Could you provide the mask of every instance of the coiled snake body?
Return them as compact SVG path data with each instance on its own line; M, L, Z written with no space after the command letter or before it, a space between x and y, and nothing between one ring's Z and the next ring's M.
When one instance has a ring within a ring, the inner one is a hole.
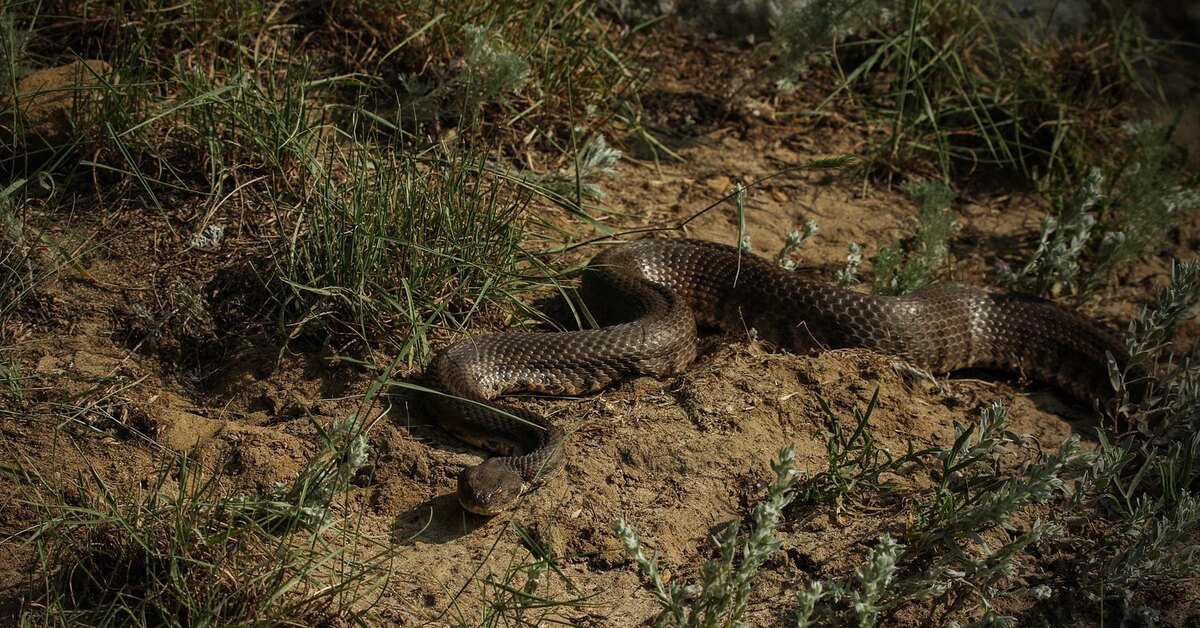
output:
M437 356L430 375L446 395L433 398L437 422L460 439L501 455L464 470L458 478L458 499L465 509L484 515L502 512L535 483L561 470L563 430L537 413L492 401L500 395L521 391L558 395L593 393L619 379L637 375L664 376L679 373L694 359L697 349L697 324L735 333L753 329L762 341L797 352L828 348L863 348L901 357L920 367L939 374L966 368L1002 369L1052 384L1088 403L1112 395L1106 352L1123 364L1127 354L1116 335L1084 316L1043 300L955 283L935 283L903 297L869 295L813 280L726 245L694 240L642 239L605 250L593 259L584 274L580 293L600 328L552 333L520 332L481 335L452 344Z

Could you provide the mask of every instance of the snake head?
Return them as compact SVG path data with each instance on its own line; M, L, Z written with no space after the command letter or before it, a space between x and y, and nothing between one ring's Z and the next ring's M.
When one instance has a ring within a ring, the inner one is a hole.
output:
M493 516L511 508L518 497L524 492L526 485L519 474L495 458L486 460L482 464L464 469L459 475L457 492L458 500L464 509L479 515Z

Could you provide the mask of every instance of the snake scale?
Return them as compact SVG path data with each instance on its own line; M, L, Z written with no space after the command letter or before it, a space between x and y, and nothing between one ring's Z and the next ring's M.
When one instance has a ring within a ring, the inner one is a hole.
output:
M578 331L494 333L452 343L435 358L430 375L446 395L433 396L435 419L444 429L467 442L500 455L460 472L457 495L464 509L489 516L508 509L523 492L562 469L564 433L558 425L527 409L495 403L496 396L522 391L553 395L575 395L596 392L619 379L640 375L662 377L682 372L697 356L697 325L738 333L754 329L760 340L798 353L827 348L862 348L900 357L931 372L943 373L966 368L1000 369L1052 384L1089 404L1112 395L1106 352L1123 364L1127 354L1117 335L1082 315L1046 301L1027 296L992 292L960 283L936 283L904 296L880 296L851 291L785 270L763 259L714 242L677 239L641 239L610 248L595 256L584 273L580 292L599 328Z

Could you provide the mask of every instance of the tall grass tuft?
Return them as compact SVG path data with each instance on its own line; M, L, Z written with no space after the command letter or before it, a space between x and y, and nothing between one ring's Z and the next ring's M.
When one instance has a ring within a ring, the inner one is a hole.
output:
M776 23L774 46L778 64L772 71L781 86L788 87L801 76L811 52L824 47L829 64L840 76L837 87L815 111L790 112L796 115L818 115L830 101L860 108L887 132L887 141L878 143L871 160L878 166L898 172L912 172L915 163L933 162L944 178L988 164L1014 170L1034 180L1064 181L1093 159L1095 148L1114 139L1121 99L1138 87L1138 68L1146 67L1155 44L1137 30L1136 21L1115 12L1072 39L1024 35L1018 23L997 19L1003 3L960 0L895 0L886 2L799 2Z
M477 153L383 156L362 147L331 168L328 176L295 209L279 209L278 226L287 236L274 255L283 286L276 294L292 337L313 329L350 334L373 342L381 332L395 331L407 343L402 358L419 357L428 350L428 331L432 325L459 325L493 301L506 301L516 309L515 292L528 285L523 274L535 260L520 248L527 197L486 173L483 157Z

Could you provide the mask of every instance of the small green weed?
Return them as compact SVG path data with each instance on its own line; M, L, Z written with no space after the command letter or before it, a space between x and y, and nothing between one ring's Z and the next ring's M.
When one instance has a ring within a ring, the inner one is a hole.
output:
M770 463L776 477L768 488L765 499L754 506L751 527L747 534L741 535L739 521L731 522L715 540L719 557L705 561L701 569L699 586L674 584L665 584L653 557L646 557L636 532L621 518L613 522L613 531L625 546L626 553L636 561L643 574L651 580L656 598L662 610L657 622L664 625L708 627L741 625L739 620L745 612L754 581L765 559L781 546L774 536L784 508L791 502L798 478L793 474L794 450L785 446L779 453L779 459Z
M828 464L826 471L803 479L796 488L800 503L825 503L833 506L835 514L839 514L848 508L861 509L866 505L860 500L862 492L870 490L882 493L890 484L882 479L883 473L896 470L897 462L886 448L878 447L869 430L869 422L878 401L879 388L877 387L864 410L854 409L853 430L848 433L823 397L817 396L828 426L825 441Z
M804 220L803 231L795 230L788 233L785 240L785 244L776 255L776 261L782 267L789 270L793 270L797 267L795 261L791 258L791 254L797 250L806 241L820 232L818 224L812 219Z
M903 189L918 210L918 233L908 242L895 242L880 246L872 262L875 274L873 283L875 291L883 294L898 295L906 294L932 282L938 270L947 263L950 240L957 226L949 207L955 196L954 192L943 183L936 181L915 181L904 184Z
M851 242L848 246L848 252L846 258L846 262L843 268L836 271L835 277L839 286L845 287L857 284L859 280L857 276L860 266L864 260L861 245L855 242Z
M1137 146L1128 160L1107 183L1098 166L1091 168L1079 189L1070 200L1062 203L1057 217L1045 217L1038 249L1020 270L1008 272L1006 279L1010 286L1029 293L1044 295L1074 294L1082 297L1092 293L1133 262L1161 248L1164 237L1189 212L1200 209L1200 191L1187 182L1178 148L1171 141L1171 128L1144 123L1127 127Z

